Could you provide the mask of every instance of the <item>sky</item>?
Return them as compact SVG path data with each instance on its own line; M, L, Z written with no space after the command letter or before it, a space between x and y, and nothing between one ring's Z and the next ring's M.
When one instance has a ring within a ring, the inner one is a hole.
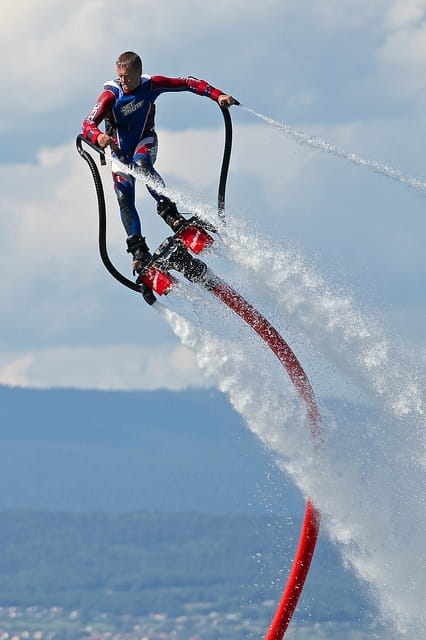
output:
M130 0L120 4L107 0L89 0L65 4L57 0L0 2L0 50L5 72L1 104L0 281L0 384L40 387L69 387L107 389L180 389L210 384L200 372L193 353L179 341L167 324L134 293L120 286L105 270L98 256L96 199L90 172L75 150L75 139L105 82L115 77L114 61L120 52L133 49L142 55L145 73L204 78L255 111L307 136L299 139L238 106L231 109L234 137L226 206L232 220L275 240L281 247L295 246L334 289L350 291L359 309L375 314L406 349L425 362L425 194L380 173L309 144L311 135L368 161L396 168L405 176L426 180L424 155L426 132L426 0L263 0L219 0L209 4L188 0ZM169 186L181 189L193 199L215 206L223 140L221 111L208 99L186 94L162 95L156 104L160 146L157 167ZM103 171L108 213L108 245L113 262L130 278L130 263L107 169ZM147 239L153 246L168 234L142 184L138 187L138 205Z

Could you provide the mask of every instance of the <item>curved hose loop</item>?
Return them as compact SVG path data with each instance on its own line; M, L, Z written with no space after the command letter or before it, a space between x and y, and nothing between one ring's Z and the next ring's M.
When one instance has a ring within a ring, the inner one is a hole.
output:
M82 158L86 161L89 166L95 185L98 204L99 226L98 240L100 256L104 265L112 276L125 286L139 293L143 293L141 287L132 281L128 279L115 268L110 259L107 251L106 240L106 209L104 193L101 177L95 161L92 157L82 146L83 142L94 148L100 154L102 159L104 156L103 152L89 143L81 134L76 137L76 143L77 149Z
M225 199L226 187L232 147L232 122L229 110L229 108L224 107L220 107L224 119L225 131L225 135L224 150L220 175L218 193L218 214L220 219L225 223Z

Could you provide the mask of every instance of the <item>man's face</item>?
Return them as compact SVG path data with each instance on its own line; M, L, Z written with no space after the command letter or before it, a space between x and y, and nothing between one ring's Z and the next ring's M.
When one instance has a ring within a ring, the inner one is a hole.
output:
M124 93L128 93L132 91L138 87L140 83L140 73L136 72L129 67L125 66L117 65L116 69L118 78L123 89Z

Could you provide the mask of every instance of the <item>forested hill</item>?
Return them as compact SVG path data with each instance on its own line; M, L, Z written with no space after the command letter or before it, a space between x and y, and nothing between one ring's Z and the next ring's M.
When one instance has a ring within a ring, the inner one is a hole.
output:
M169 616L183 615L196 606L199 612L220 611L224 613L241 612L270 619L281 594L283 581L294 553L295 542L295 524L289 520L263 516L137 513L127 514L75 514L56 512L5 512L0 512L0 571L2 578L0 586L0 602L3 607L62 607L68 610L108 612L117 615L167 611ZM302 621L306 615L311 625L314 621L358 621L368 615L371 610L351 573L344 570L335 550L323 537L319 544L297 616Z
M282 588L297 541L305 501L278 469L221 393L208 391L126 393L67 390L35 390L0 387L0 443L2 454L0 469L0 569L3 585L0 595L1 606L59 606L135 613L162 609L181 614L189 603L205 602L208 609L237 610L246 603L270 602L271 611L258 613L268 620ZM370 613L352 574L344 570L336 552L322 535L303 600L311 620L355 620Z
M299 493L275 466L269 455L249 431L222 393L211 391L100 392L62 389L38 390L5 387L0 388L0 443L2 454L0 469L0 509L43 508L64 510L129 511L145 509L168 512L189 511L207 513L254 513L300 514L304 506Z

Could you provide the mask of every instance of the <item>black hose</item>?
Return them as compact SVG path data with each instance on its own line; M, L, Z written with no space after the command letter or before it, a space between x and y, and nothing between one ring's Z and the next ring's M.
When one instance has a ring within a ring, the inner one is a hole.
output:
M107 251L106 240L106 209L104 193L102 182L96 163L90 154L81 147L83 142L94 148L99 153L101 153L101 158L104 157L102 150L91 145L81 134L77 136L76 145L79 153L87 163L89 165L95 185L98 204L99 224L99 228L98 239L100 256L104 265L111 275L115 278L122 284L131 289L140 293L142 292L141 286L128 279L124 276L115 268L110 259Z
M218 214L224 223L225 221L225 201L226 185L228 174L231 153L232 145L232 120L229 112L229 108L220 107L223 115L225 127L225 137L224 150L218 190Z

